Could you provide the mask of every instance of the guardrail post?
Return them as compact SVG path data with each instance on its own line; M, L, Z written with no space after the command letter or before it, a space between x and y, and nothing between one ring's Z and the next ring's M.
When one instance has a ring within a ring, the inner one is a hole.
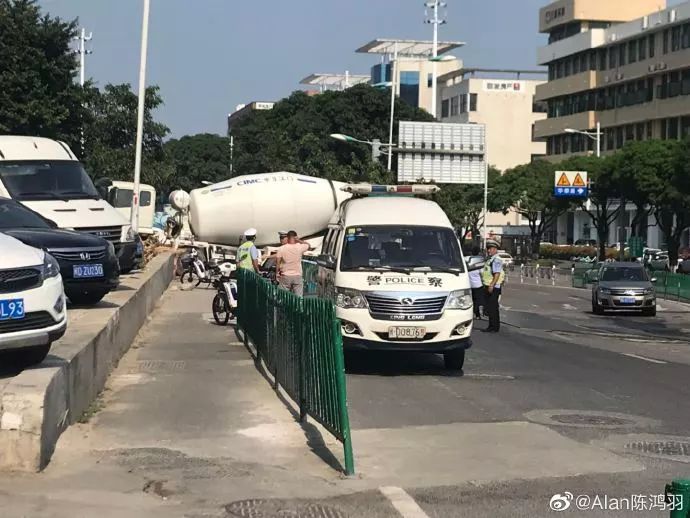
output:
M539 280L540 268L539 264L537 262L535 272L536 284L539 284Z
M349 420L347 407L346 386L344 358L342 340L342 336L338 319L334 317L332 325L332 330L334 341L334 352L336 372L336 378L339 418L341 424L344 450L345 474L349 476L354 475L354 461Z
M524 265L521 264L520 267L520 283L523 284L524 282Z
M555 286L556 284L556 266L554 265L552 265L552 286Z

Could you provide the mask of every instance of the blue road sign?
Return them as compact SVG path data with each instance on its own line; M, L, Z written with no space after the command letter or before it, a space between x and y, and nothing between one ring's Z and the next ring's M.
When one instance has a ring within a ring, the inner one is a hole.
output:
M554 187L554 196L557 197L588 198L588 189L581 187Z

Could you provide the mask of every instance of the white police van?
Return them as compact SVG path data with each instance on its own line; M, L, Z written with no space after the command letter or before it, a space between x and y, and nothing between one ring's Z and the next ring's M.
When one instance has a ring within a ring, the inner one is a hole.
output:
M371 350L415 351L444 354L446 369L463 369L465 350L471 346L470 336L473 324L473 308L468 270L483 268L483 262L465 264L460 245L452 224L439 205L432 201L409 196L416 194L429 194L438 190L436 186L381 186L365 184L353 184L342 188L355 196L343 202L331 219L319 259L318 287L319 295L334 299L341 322L344 347Z

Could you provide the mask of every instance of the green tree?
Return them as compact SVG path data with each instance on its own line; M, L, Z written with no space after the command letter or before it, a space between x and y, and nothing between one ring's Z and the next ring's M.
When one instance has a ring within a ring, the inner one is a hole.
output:
M163 147L167 157L171 160L175 170L173 189L184 189L188 191L201 185L203 181L209 181L214 183L231 178L231 154L229 138L213 134L198 134L170 140L165 143Z
M606 256L606 249L609 233L609 228L619 215L621 190L619 181L615 174L615 168L616 160L611 157L600 158L592 156L573 156L558 165L558 170L587 171L590 184L588 201L583 200L580 205L582 210L588 214L597 232L599 255L600 260L604 260Z
M555 223L558 217L566 211L570 205L569 201L557 198L553 196L555 164L542 160L538 160L528 164L521 165L507 171L504 175L499 187L505 191L504 196L513 201L515 211L527 220L530 231L531 251L537 258L540 248L540 244L545 230Z
M112 85L108 84L102 91L92 87L87 89L86 94L89 116L84 128L85 142L85 156L83 160L88 171L95 179L106 178L117 180L132 181L135 158L136 128L138 101L137 96L128 84ZM145 104L142 168L142 182L154 185L159 191L166 189L171 182L175 171L172 164L167 162L163 147L163 140L169 133L169 128L155 120L153 112L163 104L158 87L152 86L146 89Z
M383 143L388 141L390 104L390 93L365 85L359 85L340 92L331 91L315 96L310 96L303 92L296 92L276 104L272 110L254 112L238 122L232 130L235 141L235 174L252 174L264 172L285 170L342 181L393 180L387 175L382 162L371 162L371 146L334 141L329 135L333 133L345 133L364 140L380 139ZM431 116L422 110L412 107L402 100L396 99L396 135L398 120L432 121Z
M35 0L0 0L0 91L0 133L20 135L42 136L64 140L74 149L78 149L79 131L84 116L82 90L73 80L78 66L69 45L76 32L76 21L68 22L42 14Z

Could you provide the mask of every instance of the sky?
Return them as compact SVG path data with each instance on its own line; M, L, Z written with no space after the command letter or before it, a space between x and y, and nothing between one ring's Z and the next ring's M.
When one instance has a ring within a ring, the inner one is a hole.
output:
M205 132L225 134L227 115L240 103L277 100L300 88L299 81L311 73L369 73L370 67L377 63L377 56L354 53L355 49L375 38L431 39L432 27L424 23L424 1L417 0L151 0L147 83L160 86L165 105L158 113L159 119L171 128L173 137ZM468 45L451 53L464 61L466 66L536 69L536 47L545 44L545 37L537 33L538 9L549 2L541 0L447 0L447 23L440 28L440 39L463 41ZM94 34L89 46L94 52L87 57L86 74L100 86L110 83L131 83L136 90L138 82L141 24L143 0L39 0L39 4L52 15L67 19L79 19L80 24Z

